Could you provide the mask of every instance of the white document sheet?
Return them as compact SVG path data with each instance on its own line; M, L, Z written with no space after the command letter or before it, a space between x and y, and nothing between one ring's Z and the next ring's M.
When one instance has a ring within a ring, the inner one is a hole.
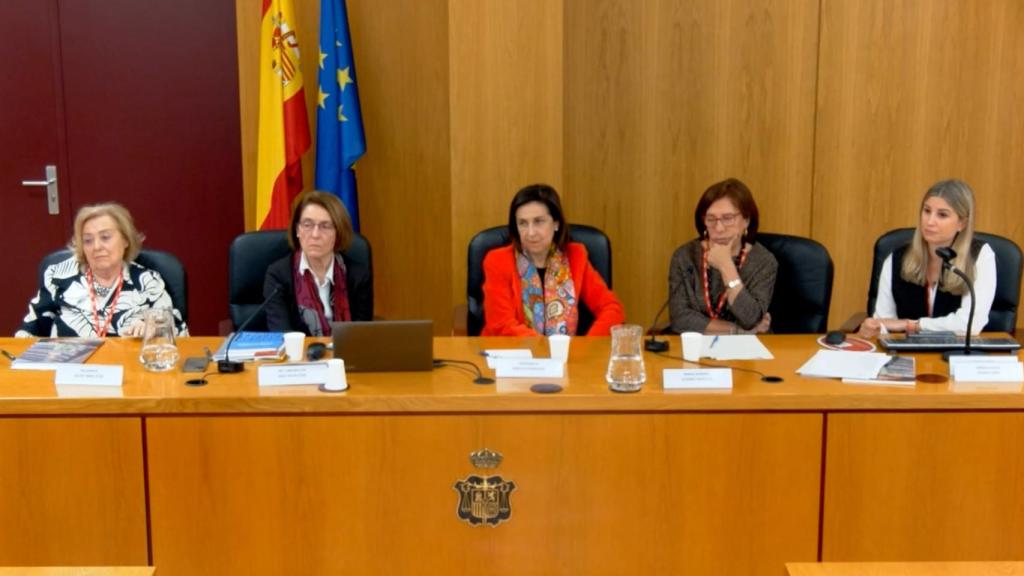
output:
M739 360L762 359L774 359L773 355L755 335L722 335L720 336L704 336L703 341L703 347L701 356L716 360Z
M881 369L891 358L886 354L874 352L859 352L824 350L820 350L796 371L800 374L809 377L834 378L844 378L864 380L875 379Z

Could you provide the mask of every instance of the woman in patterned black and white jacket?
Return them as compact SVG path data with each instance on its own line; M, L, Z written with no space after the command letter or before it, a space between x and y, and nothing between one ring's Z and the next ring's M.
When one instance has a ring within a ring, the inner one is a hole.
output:
M174 308L160 273L133 262L140 250L143 237L137 230L127 209L116 203L104 203L80 208L74 223L74 235L70 244L74 255L47 268L37 294L29 303L28 312L17 332L17 337L48 336L104 337L109 336L140 336L143 331L143 313L150 308ZM177 335L187 335L188 331L178 310L173 310Z

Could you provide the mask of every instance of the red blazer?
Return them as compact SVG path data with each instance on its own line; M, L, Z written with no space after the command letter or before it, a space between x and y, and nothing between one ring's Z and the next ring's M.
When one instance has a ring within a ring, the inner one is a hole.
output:
M521 299L521 280L517 271L514 247L510 245L491 250L485 257L483 264L485 279L483 287L485 324L481 336L536 336L537 332L531 326L527 325ZM595 318L588 335L609 335L611 326L623 323L625 319L623 306L588 260L586 248L582 243L568 243L566 251L578 301L583 303L593 314Z

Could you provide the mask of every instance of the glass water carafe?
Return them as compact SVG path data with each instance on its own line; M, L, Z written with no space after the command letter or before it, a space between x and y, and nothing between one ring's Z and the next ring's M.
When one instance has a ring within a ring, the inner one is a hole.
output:
M639 391L646 380L646 376L642 352L643 327L633 324L625 324L612 327L611 332L611 353L606 378L611 390L619 392L632 392Z
M173 312L168 308L152 308L145 311L143 341L140 356L140 360L146 370L159 372L173 369L178 362L179 354L175 340L175 328Z

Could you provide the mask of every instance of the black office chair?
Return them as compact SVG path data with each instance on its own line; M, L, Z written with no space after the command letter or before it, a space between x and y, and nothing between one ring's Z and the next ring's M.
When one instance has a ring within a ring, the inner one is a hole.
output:
M160 274L164 281L173 306L181 314L183 321L188 322L187 296L187 277L183 266L178 258L169 252L147 249L142 249L135 260L139 264ZM55 251L44 257L40 264L38 274L39 285L42 285L46 268L74 256L70 249L64 248Z
M484 325L483 293L482 289L484 280L483 259L490 250L506 245L510 242L507 226L497 226L480 231L469 242L468 255L466 333L471 336L479 336ZM577 224L570 224L569 235L571 241L583 244L587 250L589 260L610 289L612 286L612 266L610 241L602 231L592 226ZM584 306L580 306L577 330L578 334L586 334L594 320L593 314Z
M998 235L975 231L975 238L989 245L995 254L997 275L995 296L989 315L989 321L982 330L1013 333L1015 328L1020 289L1022 266L1022 251L1013 241ZM914 233L915 228L902 228L889 231L881 236L875 243L867 306L868 316L873 314L877 293L878 277L885 259L896 249L910 242Z
M229 248L229 310L232 323L235 329L254 313L264 300L263 289L266 270L273 262L291 253L287 238L288 230L270 230L244 233L235 238ZM372 275L372 251L369 242L361 234L355 233L345 255L348 259L365 265ZM266 315L261 311L247 326L246 331L267 331Z
M826 248L818 242L807 238L782 234L759 233L756 240L774 255L778 263L778 271L772 299L769 308L772 332L781 334L822 333L827 331L834 273L833 263Z

